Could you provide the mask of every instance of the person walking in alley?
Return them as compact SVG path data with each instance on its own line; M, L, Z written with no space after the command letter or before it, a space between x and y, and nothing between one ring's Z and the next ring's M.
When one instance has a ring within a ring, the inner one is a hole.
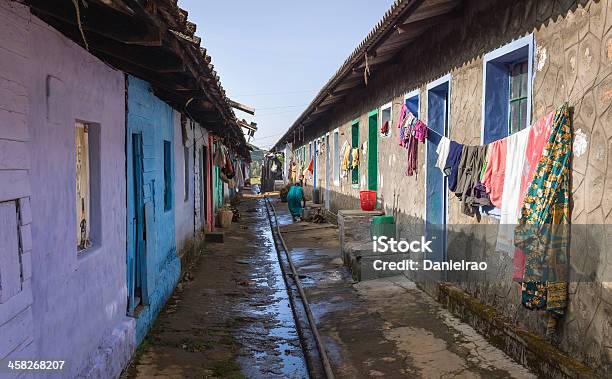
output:
M293 221L300 221L302 213L302 208L305 207L305 199L302 187L300 182L296 182L290 189L287 196L288 207L292 216Z

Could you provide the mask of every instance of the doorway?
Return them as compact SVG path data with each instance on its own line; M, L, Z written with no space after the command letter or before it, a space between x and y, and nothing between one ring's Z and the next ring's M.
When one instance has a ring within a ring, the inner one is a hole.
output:
M204 230L206 225L207 219L208 214L207 213L208 207L207 206L208 202L206 189L208 184L207 177L207 167L208 159L207 161L208 154L207 156L208 151L206 146L201 146L199 153L199 175L200 181L199 185L200 197L200 224L202 229Z
M128 314L133 315L135 310L139 305L144 304L144 300L146 284L146 266L145 262L146 254L145 209L143 189L143 141L141 133L134 133L132 136L132 182L133 200L132 204L133 208L133 243L131 251L128 252Z
M438 156L436 150L443 135L448 137L449 131L450 75L446 76L427 85L427 98L428 126L433 133L429 133L426 146L426 193L425 204L426 238L432 241L433 252L430 256L431 260L442 261L446 259L447 241L447 212L448 202L447 179L436 165Z
M378 179L377 181L378 170L378 110L374 110L368 114L368 142L367 151L368 161L367 165L368 179L368 190L378 191Z
M331 148L330 143L329 133L327 133L325 137L325 149L326 153L325 174L325 195L324 193L325 208L329 210L330 208L330 171L331 167L330 156L331 156L330 152Z

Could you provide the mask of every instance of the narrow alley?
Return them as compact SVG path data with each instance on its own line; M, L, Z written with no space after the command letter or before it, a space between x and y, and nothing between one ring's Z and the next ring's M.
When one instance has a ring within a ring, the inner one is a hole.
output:
M245 197L238 206L241 218L226 234L224 243L210 243L202 246L199 261L188 277L193 279L182 283L165 308L125 373L124 378L206 378L210 377L287 378L320 377L320 368L312 367L309 373L306 355L317 355L316 351L301 351L309 342L300 340L281 270L264 199L260 197ZM340 259L337 227L331 224L292 223L286 204L273 197L271 201L278 214L278 221L310 303L335 375L339 378L384 377L439 378L530 378L535 376L490 344L471 327L457 319L403 276L355 283Z
M483 379L494 378L592 379L612 378L612 17L612 0L266 0L0 0L0 379L363 378Z

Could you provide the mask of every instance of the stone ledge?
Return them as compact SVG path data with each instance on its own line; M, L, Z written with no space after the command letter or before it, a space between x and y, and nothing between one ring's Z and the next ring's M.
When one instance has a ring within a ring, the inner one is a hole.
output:
M600 378L591 368L562 352L545 339L530 332L518 328L506 317L493 308L484 304L458 287L448 283L438 283L438 300L455 315L472 326L487 339L490 343L503 351L516 361L530 369L540 377L557 378Z

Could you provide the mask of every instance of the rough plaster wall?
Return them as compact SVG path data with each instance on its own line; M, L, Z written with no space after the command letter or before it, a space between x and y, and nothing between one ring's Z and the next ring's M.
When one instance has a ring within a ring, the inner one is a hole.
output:
M129 75L128 80L128 189L128 210L129 230L133 230L134 207L133 189L132 146L131 137L133 133L142 133L144 162L143 188L145 207L151 210L150 214L146 214L147 239L146 244L146 276L148 303L137 318L136 335L137 344L141 342L176 285L180 274L180 262L176 254L175 225L175 208L165 211L164 206L164 141L170 141L172 145L175 137L181 138L174 135L172 108L153 94L149 84ZM134 249L130 233L128 249ZM177 180L173 169L172 180Z
M190 126L190 121L186 124L188 138L187 145L183 144L181 120L181 114L174 110L173 113L174 143L174 170L175 174L174 189L175 219L175 227L177 251L180 252L185 242L193 237L194 231L194 167L193 148L194 140L193 131ZM189 148L187 164L188 182L188 196L185 201L185 157L184 150L185 146Z
M19 210L19 220L14 220L22 234L22 241L30 241L26 251L22 252L4 250L10 244L0 238L0 301L0 360L31 357L36 353L34 338L32 306L32 268L31 225L32 221L30 201L31 189L30 183L31 155L29 150L30 130L27 120L29 105L27 65L30 53L28 42L30 14L27 8L19 4L0 1L0 30L11 37L0 39L0 202L12 212L17 206ZM0 236L16 241L18 230L0 230ZM7 279L11 278L13 283L13 290L9 295ZM6 261L12 258L16 265L8 266ZM8 257L13 252L14 257Z
M208 208L208 213L210 213L210 206L208 203L210 199L210 193L209 188L202 188L200 187L210 185L210 175L207 174L209 169L210 168L204 167L202 171L206 176L206 181L202 182L200 175L200 169L201 161L200 152L203 146L208 146L209 135L207 131L196 123L192 122L194 129L196 152L193 187L195 192L194 196L195 200L194 204L195 214L195 222L196 230L202 230L207 221L202 219L201 204L202 201L207 202L204 206ZM202 199L202 194L204 195L204 199Z
M74 377L100 358L101 353L108 354L117 364L109 367L106 376L114 376L127 361L134 348L133 341L124 337L133 326L126 317L127 300L125 248L126 244L125 117L125 94L124 75L103 63L32 15L27 40L31 52L28 61L22 69L27 70L29 107L28 120L32 135L30 144L32 164L31 171L32 189L31 206L32 220L32 279L34 327L34 338L38 357L66 358L71 362L63 376ZM75 169L75 122L77 120L99 123L100 129L100 205L101 236L87 252L76 254ZM115 341L116 344L105 345L105 341Z
M582 136L581 153L574 156L573 169L573 223L578 224L612 224L612 169L611 138L612 108L612 0L572 1L543 1L527 0L511 2L511 6L491 10L489 1L471 1L462 21L463 28L452 25L439 27L434 34L419 39L420 43L407 48L385 70L373 72L367 89L353 91L330 115L316 121L311 130L330 130L340 126L340 145L346 140L350 141L350 121L359 117L361 143L367 138L366 113L390 101L394 103L393 114L395 120L404 94L419 87L421 118L427 120L425 84L447 73L451 72L451 137L461 143L479 144L482 118L482 55L533 31L537 49L534 65L533 108L532 122L567 100L574 109L574 131ZM608 342L612 336L612 289L609 284L572 284L569 308L559 335L559 346L606 374L612 373L612 348ZM379 188L387 212L397 209L398 229L400 236L410 236L411 223L422 223L424 212L424 145L419 146L419 175L411 178L405 177L406 151L396 144L397 132L393 124L391 139L379 139ZM500 281L492 284L462 284L463 288L531 330L541 334L544 330L544 318L521 307L517 285L512 282L510 268L498 263ZM350 179L332 190L332 210L358 208L358 190L351 189ZM458 201L452 194L449 198L449 223L474 224L476 220L460 214ZM585 257L571 256L572 261L584 259L603 262L603 244ZM360 179L366 177L366 162L362 161L360 167ZM482 224L496 224L491 218L483 218ZM315 137L307 128L306 141ZM491 255L494 264L502 258ZM401 191L399 200L395 195Z

